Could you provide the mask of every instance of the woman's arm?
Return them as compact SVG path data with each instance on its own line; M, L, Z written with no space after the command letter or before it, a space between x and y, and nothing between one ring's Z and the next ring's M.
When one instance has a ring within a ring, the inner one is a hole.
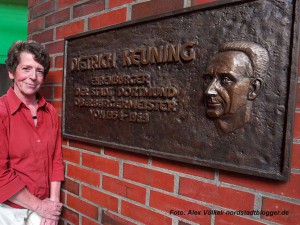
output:
M50 200L56 202L60 202L60 194L61 182L59 181L52 181L50 187Z
M58 220L61 211L62 203L53 201L48 200L50 199L41 200L30 193L26 187L20 191L10 198L8 200L23 207L31 210L36 212L41 216L48 219L54 220Z

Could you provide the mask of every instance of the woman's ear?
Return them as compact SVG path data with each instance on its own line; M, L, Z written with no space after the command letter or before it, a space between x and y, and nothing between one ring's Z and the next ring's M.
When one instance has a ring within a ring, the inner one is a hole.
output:
M253 101L259 94L262 88L263 82L264 81L260 78L256 78L252 80L249 87L248 97L247 95L248 100Z
M9 77L12 81L14 78L14 76L12 72L8 71Z

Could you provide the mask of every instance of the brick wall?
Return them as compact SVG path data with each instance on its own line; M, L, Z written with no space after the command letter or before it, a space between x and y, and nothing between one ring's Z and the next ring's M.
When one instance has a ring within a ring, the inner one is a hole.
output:
M117 150L70 140L63 140L63 149L66 171L66 180L63 185L62 194L62 201L65 205L62 216L61 225L84 225L109 224L120 225L124 224L169 225L185 225L189 224L216 225L241 224L245 225L276 224L300 224L300 83L298 80L297 91L297 107L295 113L295 128L292 155L292 170L289 182L284 183L196 166ZM209 2L212 0L91 0L28 0L29 11L28 38L44 43L51 56L52 64L51 69L41 93L54 105L61 117L62 96L63 58L64 46L63 37L123 22ZM288 211L290 215L265 216L203 215L204 210L284 210ZM186 210L202 211L202 215L174 215L173 210Z

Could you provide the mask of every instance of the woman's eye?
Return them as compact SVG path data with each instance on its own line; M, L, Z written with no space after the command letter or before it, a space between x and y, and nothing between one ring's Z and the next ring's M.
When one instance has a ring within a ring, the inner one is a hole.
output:
M23 70L27 72L31 70L30 69L29 67L24 67Z
M42 76L44 75L44 71L42 70L37 70L37 75Z

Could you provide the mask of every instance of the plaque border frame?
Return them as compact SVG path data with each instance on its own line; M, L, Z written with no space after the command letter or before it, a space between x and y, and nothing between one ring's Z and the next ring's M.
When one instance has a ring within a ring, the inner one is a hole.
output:
M291 45L291 61L289 61L289 73L290 75L288 92L287 96L288 98L285 122L285 138L283 139L284 145L282 157L281 173L269 172L265 170L253 169L250 171L249 167L236 165L222 162L222 165L219 162L200 159L197 160L193 157L183 157L180 155L156 151L152 149L147 149L109 142L101 140L97 140L80 136L69 134L65 132L65 117L66 69L68 42L74 39L98 33L106 32L112 30L120 29L140 24L181 15L201 10L205 10L239 4L259 1L261 0L224 0L222 1L212 2L164 13L158 15L150 16L140 19L133 20L81 33L64 38L64 55L63 78L62 122L62 136L65 138L93 144L114 149L123 150L144 155L151 156L192 164L196 166L205 166L213 169L217 169L261 177L282 181L288 181L290 176L291 166L291 152L293 143L294 123L294 115L296 107L296 91L300 78L297 73L298 69L300 56L300 2L296 0L293 0L294 9L293 10L293 24Z

